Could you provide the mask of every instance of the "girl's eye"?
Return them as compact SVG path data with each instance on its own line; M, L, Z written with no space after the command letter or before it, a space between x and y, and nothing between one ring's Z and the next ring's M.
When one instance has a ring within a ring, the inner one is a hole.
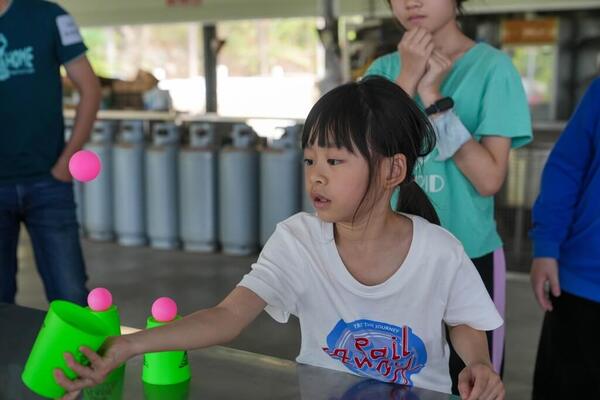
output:
M329 164L333 166L338 165L342 163L342 160L332 159L328 159L327 161Z
M304 165L309 166L311 166L313 164L313 160L309 159L305 159L303 160L304 164Z

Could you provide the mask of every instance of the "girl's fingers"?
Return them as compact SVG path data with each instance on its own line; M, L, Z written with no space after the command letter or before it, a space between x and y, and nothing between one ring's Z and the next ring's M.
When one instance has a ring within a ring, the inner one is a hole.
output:
M102 361L102 359L97 353L90 349L84 346L82 346L81 348L80 346L80 351L85 355L92 364L100 364Z
M492 392L490 395L489 400L504 400L505 398L505 390L504 386L501 381L499 384L494 387Z
M451 62L450 58L449 58L442 53L436 50L435 49L434 53L440 60L447 64L451 64Z
M458 381L458 390L461 397L461 399L467 399L471 392L471 375L470 371L465 369L459 374Z
M407 43L411 41L415 34L416 30L409 30L405 32L402 38L401 42L403 42Z
M416 44L420 47L425 47L429 44L433 42L433 38L431 34L429 32L425 31L425 33Z
M497 396L499 390L502 386L500 379L493 375L487 382L487 384L481 396L480 395L480 399L485 400L495 400Z
M81 390L85 387L89 387L93 385L91 381L86 379L79 379L72 381L66 376L62 370L56 368L54 375L56 382L68 392L73 392Z
M79 396L80 392L81 391L75 391L77 392L72 392L68 393L61 398L60 400L74 400Z
M425 30L421 28L416 28L412 37L411 38L410 44L418 44L425 36L428 32Z
M440 68L444 69L444 70L448 68L449 64L450 64L448 59L446 57L442 56L437 52L434 52L431 57L440 67Z
M468 400L479 400L487 384L487 380L482 379L480 376L476 376L474 382L470 395L469 394Z
M430 57L431 57L434 52L435 46L435 45L432 40L425 48L425 51L429 58Z
M91 368L84 366L75 361L74 357L69 353L65 353L64 358L66 360L67 364L78 376L84 377L88 377L94 372Z

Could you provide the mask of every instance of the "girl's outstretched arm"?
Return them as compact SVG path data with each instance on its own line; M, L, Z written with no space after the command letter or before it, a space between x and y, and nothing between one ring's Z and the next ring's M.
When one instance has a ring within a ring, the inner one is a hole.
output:
M133 343L132 348L135 355L151 352L175 350L191 350L229 342L236 338L260 313L267 306L263 299L247 288L241 287L236 287L220 304L212 308L198 311L183 318L160 327L141 331L130 336Z
M64 374L62 370L56 370L55 375L56 381L68 391L64 399L74 399L81 389L102 383L108 374L130 358L144 353L175 350L191 350L229 342L238 336L260 313L267 306L263 299L247 288L237 286L220 304L212 308L198 311L183 318L160 327L140 331L132 334L109 338L103 346L100 355L85 347L80 350L91 362L90 366L84 366L76 362L71 354L66 353L65 358L70 368L80 377L72 382Z
M484 399L503 400L505 393L504 386L499 376L493 369L489 356L486 336L485 332L474 329L467 325L459 325L453 327L449 325L449 331L450 339L457 353L461 358L466 366L459 375L458 383L458 387L461 399L471 400Z

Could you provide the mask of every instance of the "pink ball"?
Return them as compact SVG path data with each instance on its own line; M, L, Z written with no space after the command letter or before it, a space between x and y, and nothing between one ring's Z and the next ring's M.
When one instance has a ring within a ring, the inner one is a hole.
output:
M112 297L111 292L104 288L94 288L89 294L87 300L89 307L94 311L105 311L111 307L112 303Z
M74 179L83 182L88 182L95 179L99 174L101 170L101 161L97 154L92 151L86 150L82 150L75 153L71 158L69 162L69 170Z
M171 321L176 318L177 312L177 305L174 300L168 297L161 297L154 301L151 311L154 319L159 322L167 322Z

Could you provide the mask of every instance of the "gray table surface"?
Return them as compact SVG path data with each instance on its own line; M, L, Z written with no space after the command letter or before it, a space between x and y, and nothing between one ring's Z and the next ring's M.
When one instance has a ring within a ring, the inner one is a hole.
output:
M85 397L90 400L145 399L149 400L222 399L301 400L450 400L459 398L448 395L421 389L383 383L336 371L303 365L290 361L224 347L216 346L211 348L189 352L189 360L193 377L184 387L160 388L145 386L141 380L141 357L129 360L122 385L110 384L87 393ZM20 376L32 345L45 315L43 311L12 305L0 304L0 400L18 400L41 399L23 385Z

